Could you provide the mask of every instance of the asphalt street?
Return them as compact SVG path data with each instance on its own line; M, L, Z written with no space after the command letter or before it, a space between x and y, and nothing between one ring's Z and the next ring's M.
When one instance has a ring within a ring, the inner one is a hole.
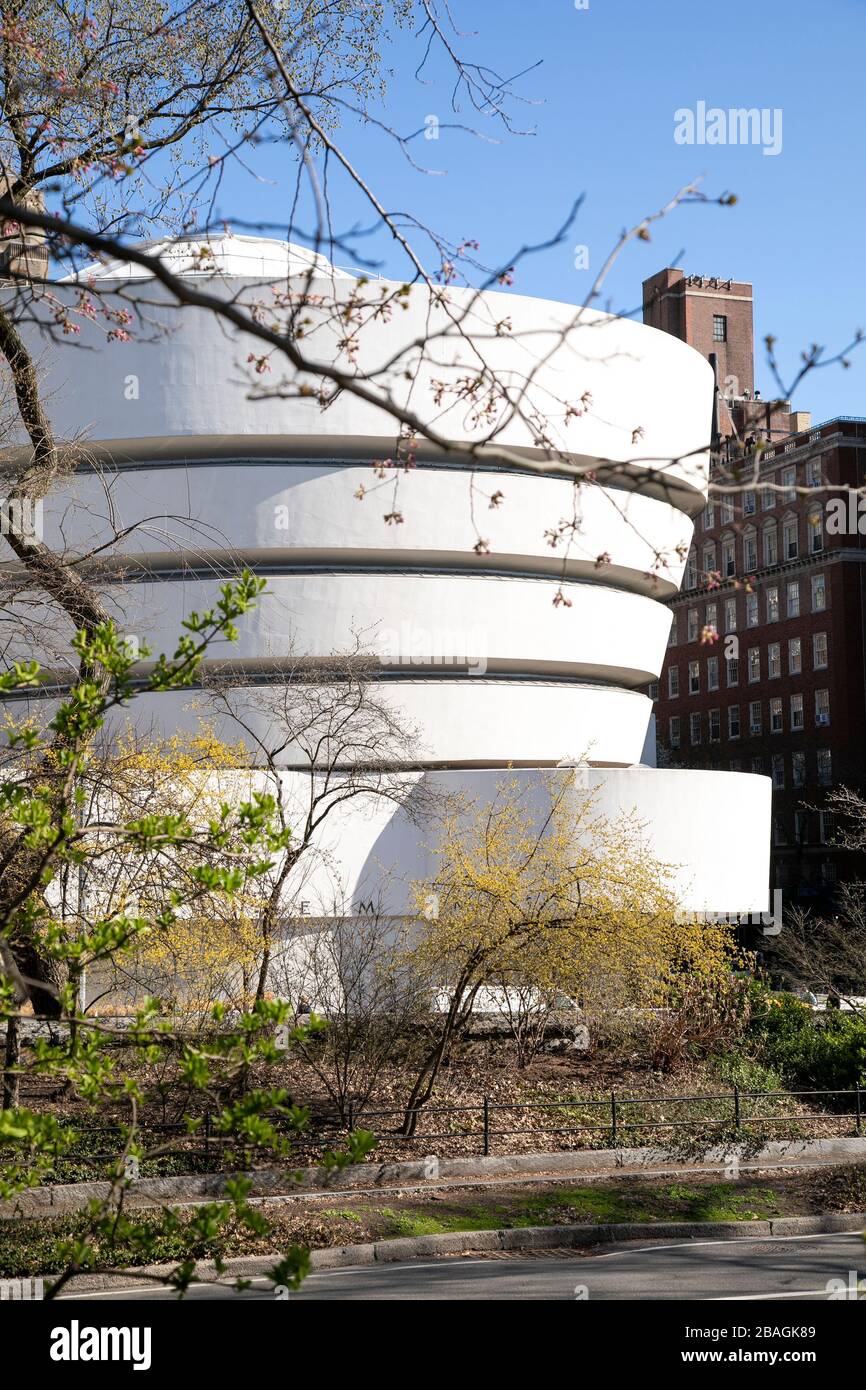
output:
M856 1233L802 1237L693 1241L623 1248L582 1257L569 1251L530 1257L461 1257L357 1267L313 1273L291 1300L705 1300L828 1300L866 1280L866 1243ZM196 1299L274 1300L274 1293L264 1280L254 1280L251 1288L241 1294L228 1287L205 1285L194 1287L187 1296ZM65 1296L64 1300L163 1300L176 1296L161 1288L139 1288Z

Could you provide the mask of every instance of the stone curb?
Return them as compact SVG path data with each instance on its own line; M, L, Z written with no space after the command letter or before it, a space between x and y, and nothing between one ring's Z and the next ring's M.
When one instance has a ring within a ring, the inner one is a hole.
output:
M866 1225L866 1212L739 1222L694 1222L579 1224L453 1233L383 1241L311 1251L310 1263L312 1271L359 1267L445 1256L571 1248L631 1241L718 1240L860 1232ZM69 1281L64 1296L128 1287L131 1276L162 1278L178 1266L174 1263L148 1266L111 1275L80 1275ZM226 1259L222 1281L266 1276L280 1256L274 1254ZM200 1280L214 1280L217 1276L213 1264L202 1262L196 1267Z
M411 1161L352 1165L339 1171L320 1168L260 1170L247 1175L252 1179L251 1197L263 1197L300 1193L350 1190L355 1187L392 1186L403 1183L441 1182L450 1178L485 1177L541 1173L615 1172L622 1168L659 1167L716 1168L730 1162L735 1146L713 1148L693 1157L655 1148L617 1149L442 1159L434 1155ZM81 1210L92 1200L106 1197L110 1184L96 1181L33 1188L0 1204L0 1220ZM222 1198L229 1173L139 1179L129 1184L124 1199L126 1206L139 1208L167 1203L182 1205L184 1198ZM866 1157L866 1137L771 1142L747 1158L751 1164L817 1158L836 1163Z

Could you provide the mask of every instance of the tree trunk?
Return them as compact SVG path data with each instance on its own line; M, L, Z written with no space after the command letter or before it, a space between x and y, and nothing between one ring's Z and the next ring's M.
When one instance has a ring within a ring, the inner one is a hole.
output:
M304 847L302 847L287 856L272 887L262 913L260 931L262 943L262 953L255 996L255 1003L259 1003L264 999L272 953L271 947L278 920L283 887L292 869L297 862Z
M30 461L7 494L3 507L6 540L36 589L60 607L77 629L91 633L110 616L100 597L75 566L67 563L34 534L16 524L16 504L44 499L57 477L73 466L72 450L58 447L41 395L35 362L11 315L0 305L0 352L10 371L20 418L33 447ZM57 988L64 979L56 961L46 958L35 939L10 941L20 972L34 983L26 985L35 1013L55 1017L59 1014L59 1002L51 989L40 989L40 983ZM33 851L24 845L16 827L4 826L0 838L4 854L11 843L11 851L0 879L0 929L8 933L20 886L31 877L35 860ZM56 736L42 763L49 786L57 779L56 765L51 759L66 741ZM78 677L92 680L105 691L110 677L81 663ZM64 809L61 778L54 807L57 818Z
M4 1064L2 1110L16 1109L19 1103L20 1077L17 1069L20 1056L20 1025L18 1017L11 1017L7 1020Z

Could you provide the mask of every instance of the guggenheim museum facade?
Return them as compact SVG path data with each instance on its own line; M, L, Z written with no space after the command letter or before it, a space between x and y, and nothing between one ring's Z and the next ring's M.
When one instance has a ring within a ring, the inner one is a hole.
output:
M84 320L73 344L37 341L49 409L58 437L87 440L77 467L44 502L44 540L68 553L111 556L99 579L124 631L156 652L172 651L184 615L209 608L226 576L245 566L267 578L267 588L230 652L240 684L256 690L284 679L288 654L323 664L359 643L370 655L372 680L415 734L394 774L485 798L493 795L505 769L524 782L578 773L603 813L633 812L648 853L674 867L679 897L689 911L759 913L767 910L771 782L757 775L656 768L648 684L659 678L672 622L667 599L678 589L696 518L706 499L713 379L708 362L677 338L624 318L574 307L503 291L410 289L390 315L370 316L347 370L381 374L382 364L399 361L390 388L450 446L414 442L411 470L393 469L399 426L375 401L343 389L323 409L315 391L280 390L280 363L260 365L261 345L201 307L176 307L169 292L135 263L97 264L56 289L73 304L82 285L120 293L135 312L129 342L108 341L103 327ZM310 303L398 294L400 286L335 268L324 258L275 239L231 236L158 248L175 275L192 277L229 302L266 302L300 281ZM425 834L400 805L384 800L340 809L323 830L321 881L304 883L306 901L352 904L425 873ZM477 369L478 351L521 407L503 414L490 448L469 460L459 448L491 432L482 394L470 398L461 386ZM165 731L194 728L201 713L193 691L136 700L136 719ZM552 447L558 458L590 470L590 482L576 489L566 467L540 466ZM289 745L281 754L287 795L302 772ZM58 652L45 650L42 659L60 673Z

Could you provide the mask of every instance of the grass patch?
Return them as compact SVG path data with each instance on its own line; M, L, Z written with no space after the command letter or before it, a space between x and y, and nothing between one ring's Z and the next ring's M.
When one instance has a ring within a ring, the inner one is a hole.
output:
M636 1184L617 1188L600 1184L516 1193L508 1203L500 1200L469 1204L457 1201L439 1204L435 1210L422 1198L407 1208L380 1208L369 1213L371 1219L381 1218L384 1224L379 1237L427 1235L458 1231L590 1223L615 1224L630 1222L687 1221L711 1222L768 1219L780 1213L779 1197L773 1188L752 1184L727 1183L655 1186Z
M184 1215L177 1230L159 1232L160 1215L142 1211L134 1214L155 1236L155 1245L145 1248L128 1239L95 1249L91 1264L94 1269L161 1262L255 1254L278 1256L292 1245L319 1248L391 1239L496 1229L591 1223L606 1224L683 1221L705 1223L763 1221L777 1216L866 1210L866 1164L774 1177L773 1184L744 1178L727 1182L702 1176L681 1180L623 1177L580 1185L566 1182L529 1186L506 1182L491 1188L470 1187L408 1194L353 1195L346 1191L313 1202L300 1197L265 1208L272 1233L263 1235L235 1220L218 1237L208 1239L188 1226L194 1214ZM87 1226L85 1215L61 1215L0 1222L0 1278L33 1276L59 1270L63 1265L63 1244L84 1236Z
M735 1189L731 1183L716 1183L697 1186L672 1185L667 1191L667 1197L683 1213L680 1219L713 1222L771 1219L779 1214L779 1199L775 1189L756 1185L748 1185Z
M444 1212L440 1215L423 1212L400 1211L389 1208L379 1208L375 1215L384 1219L385 1224L379 1238L410 1237L490 1229L497 1229L505 1224L500 1214L490 1208L481 1207L463 1212Z

